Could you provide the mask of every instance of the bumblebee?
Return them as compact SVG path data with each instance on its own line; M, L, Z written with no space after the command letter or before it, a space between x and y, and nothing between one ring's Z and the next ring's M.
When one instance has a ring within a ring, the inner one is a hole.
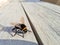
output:
M11 30L16 33L13 35L16 35L18 33L27 33L27 28L25 24L18 24Z

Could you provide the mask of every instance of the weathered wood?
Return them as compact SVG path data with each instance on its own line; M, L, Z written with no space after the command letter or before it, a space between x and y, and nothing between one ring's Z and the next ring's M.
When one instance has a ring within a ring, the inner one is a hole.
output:
M38 32L39 35L41 39L44 44L45 45L59 45L60 43L60 32L59 34L60 31L60 27L59 29L60 25L60 20L59 22L60 19L59 14L55 12L50 9L45 8L38 5L37 3L33 3L25 2L26 3L22 3L31 21L35 27L37 32ZM43 6L43 5L42 4L42 6ZM46 5L46 7L47 7L47 6Z
M0 25L2 25L2 28L0 32L0 45L38 45L34 35L29 23L23 10L21 6L20 2L19 2L16 0L15 2L13 1L10 2L7 6L0 9L0 14L1 12L0 17ZM31 30L32 32L27 32L24 36L26 37L22 38L22 37L17 35L13 37L11 36L12 30L11 32L12 27L10 23L12 22L16 22L19 23L20 22L20 18L23 16L24 17L25 25L27 26L28 30Z
M41 6L46 7L44 8L50 9L55 12L60 14L60 6L53 4L45 2L41 2L36 4L39 4Z

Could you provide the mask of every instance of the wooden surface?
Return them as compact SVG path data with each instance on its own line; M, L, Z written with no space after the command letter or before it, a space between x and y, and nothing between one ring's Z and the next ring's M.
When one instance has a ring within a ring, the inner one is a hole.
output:
M60 45L60 21L59 20L60 20L60 14L59 14L60 12L59 12L60 7L59 6L57 6L58 8L56 8L56 6L52 4L49 4L49 3L44 3L44 2L36 2L36 3L32 3L32 2L29 3L29 2L26 3L26 2L22 3L31 21L32 21L33 24L35 27L38 34L38 33L44 45ZM58 13L55 12L57 10ZM49 7L49 6L51 6ZM50 7L52 7L50 8ZM57 9L55 10L55 9ZM53 6L52 6L53 5ZM53 10L54 10L54 11Z
M31 29L30 25L23 10L19 1L17 0L13 1L12 1L8 4L7 5L0 8L0 45L38 45L37 41L36 40L32 30ZM27 25L28 30L32 31L32 32L28 32L24 35L24 39L22 36L17 35L13 37L11 35L13 26L12 28L12 25L9 23L14 22L15 22L19 23L20 21L20 19L23 15L25 22L26 27Z
M0 45L38 45L38 44L34 35L29 23L25 13L22 7L23 4L23 6L28 15L36 30L44 45L60 45L60 6L59 6L52 4L44 2L35 2L28 0L27 0L24 2L20 2L25 0L22 0L18 1L20 0L10 0L10 2L9 3L5 3L7 4L0 7ZM23 15L24 19L26 25L28 29L32 31L32 32L28 32L26 33L24 38L22 38L22 37L17 35L13 37L11 35L12 31L11 31L13 27L12 26L10 23L12 22L16 22L16 23L20 22L20 19ZM22 5L20 4L22 3Z

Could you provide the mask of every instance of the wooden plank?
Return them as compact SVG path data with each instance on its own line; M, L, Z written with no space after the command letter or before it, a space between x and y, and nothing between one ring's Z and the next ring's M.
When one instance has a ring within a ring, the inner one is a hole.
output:
M32 30L31 29L30 25L28 21L22 8L20 2L18 2L17 0L14 2L15 1L11 1L11 4L10 2L8 6L7 4L7 6L0 9L0 14L1 12L0 19L0 26L3 28L1 29L0 30L0 45L38 45L34 35ZM10 23L13 22L18 22L16 23L20 22L20 18L23 16L24 17L26 26L27 26L28 30L31 30L32 32L27 32L24 36L26 37L22 38L22 37L17 35L13 37L10 35L12 32L11 30L12 28Z
M59 19L60 19L58 15L57 17L58 14L57 14L52 11L50 11L50 10L40 6L38 6L38 4L33 3L29 2L31 3L26 2L24 3L23 4L23 5L26 11L32 22L36 29L36 30L38 33L41 39L44 44L45 45L59 45L60 43L59 39L60 41L60 37L58 33L60 32L59 30L60 30L59 26L60 26L60 22ZM59 22L58 24L57 22L58 22ZM58 32L57 30L58 28ZM57 20L58 20L59 21L57 21Z

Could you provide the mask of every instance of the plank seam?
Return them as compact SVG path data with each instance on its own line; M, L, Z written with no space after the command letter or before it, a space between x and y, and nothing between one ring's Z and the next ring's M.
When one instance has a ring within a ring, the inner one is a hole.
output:
M38 45L43 45L43 44L40 37L39 36L36 30L29 17L25 9L24 8L23 4L21 2L21 5L24 11L29 22L32 30L38 43Z

